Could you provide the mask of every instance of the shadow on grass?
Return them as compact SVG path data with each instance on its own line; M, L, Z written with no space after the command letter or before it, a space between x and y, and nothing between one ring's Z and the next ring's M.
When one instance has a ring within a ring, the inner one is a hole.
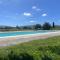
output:
M40 58L43 60L52 60L52 58L47 56L48 55L44 55L44 56Z
M60 55L60 46L52 46L54 47L49 46L49 51L50 49L52 53L56 53L56 54Z
M39 50L43 52L50 51L53 53L60 55L60 46L48 46L44 47L40 47Z
M11 60L34 60L33 56L30 55L26 53L20 53L20 55L17 55L13 53L13 52L12 50L10 54L8 54L8 59Z
M51 55L52 54L60 55L60 46L41 46L39 49L40 52L42 52L41 57L42 60L52 60L56 57L56 55L53 59ZM42 55L43 55L43 56L42 57Z

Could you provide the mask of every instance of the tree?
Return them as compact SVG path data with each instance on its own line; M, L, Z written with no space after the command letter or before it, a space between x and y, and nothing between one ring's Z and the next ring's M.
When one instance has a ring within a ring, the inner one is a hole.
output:
M48 22L47 22L43 24L43 30L50 30L51 26Z
M53 21L53 28L55 28L55 23Z
M40 24L36 24L35 27L36 30L41 29L41 25Z
M28 27L26 26L24 26L23 29L28 29Z
M20 29L20 28L17 24L16 29Z

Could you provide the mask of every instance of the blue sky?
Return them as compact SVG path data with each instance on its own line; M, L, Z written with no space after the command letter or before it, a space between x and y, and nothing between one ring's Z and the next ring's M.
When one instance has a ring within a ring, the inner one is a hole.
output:
M58 24L59 26L60 22L60 0L0 0L0 25L16 26L17 25L21 26L22 25L26 25L37 24L38 23L43 24L44 22L48 22L52 23L54 20L55 24Z

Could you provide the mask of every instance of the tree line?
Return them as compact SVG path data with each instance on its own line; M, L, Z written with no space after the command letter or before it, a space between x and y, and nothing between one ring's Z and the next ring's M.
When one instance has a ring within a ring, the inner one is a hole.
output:
M49 22L45 22L43 25L39 24L32 25L26 26L19 26L17 25L16 27L6 26L1 27L3 26L0 26L0 31L13 31L26 30L49 30L53 28L55 28L55 23L53 21L52 26Z

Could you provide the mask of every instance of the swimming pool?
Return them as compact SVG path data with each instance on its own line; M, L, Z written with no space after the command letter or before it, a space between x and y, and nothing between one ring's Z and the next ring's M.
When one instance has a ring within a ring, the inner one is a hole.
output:
M0 37L4 37L11 36L23 35L31 34L42 33L40 34L48 32L53 32L51 31L46 31L42 30L40 31L28 31L24 32L23 30L23 32L17 31L19 32L2 32L0 33Z

